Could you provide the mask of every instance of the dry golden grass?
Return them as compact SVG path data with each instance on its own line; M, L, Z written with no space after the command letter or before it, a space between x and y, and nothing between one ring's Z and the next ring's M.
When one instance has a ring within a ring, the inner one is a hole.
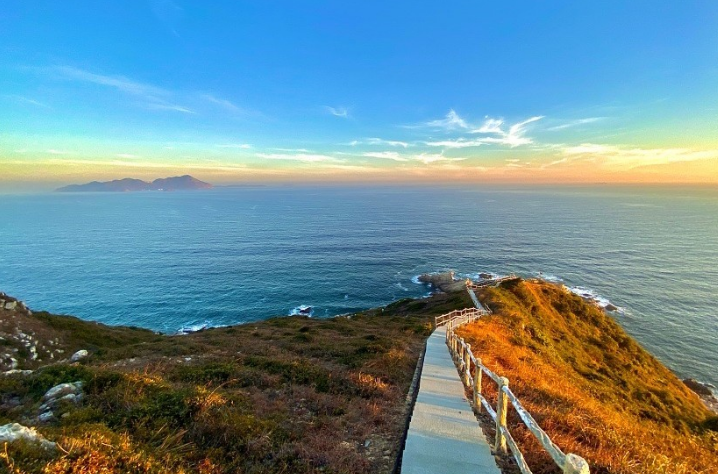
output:
M164 336L128 328L111 328L71 318L40 314L23 322L49 337L61 336L70 348L90 348L93 354L80 365L60 364L43 368L29 376L0 377L0 424L25 420L35 415L43 393L57 383L84 380L85 399L81 407L67 406L57 412L57 421L38 429L62 448L54 454L43 452L36 446L13 443L0 458L0 471L14 474L125 473L179 474L186 473L359 473L392 472L407 418L406 395L425 340L431 330L430 317L471 304L466 293L455 295L439 295L423 301L407 300L346 318L320 319L289 317L232 327L213 329L185 336ZM19 407L4 402L12 397L22 401Z
M593 474L671 474L718 473L718 433L707 428L711 414L696 396L672 373L631 339L613 319L594 307L554 285L541 282L524 282L505 288L487 289L480 296L496 313L459 329L459 333L489 368L510 379L510 388L564 452L573 452L588 459ZM510 428L535 474L545 474L560 472L510 409ZM485 383L490 398L495 399L495 385Z

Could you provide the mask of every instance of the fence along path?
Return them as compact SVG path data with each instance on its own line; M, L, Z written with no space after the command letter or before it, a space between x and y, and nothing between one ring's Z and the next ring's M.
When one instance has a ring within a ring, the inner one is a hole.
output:
M464 387L458 377L454 363L446 348L446 324L436 328L428 340L421 375L418 395L413 410L402 459L401 474L432 474L436 473L467 474L500 474L490 447L466 397Z
M482 364L481 359L475 357L469 345L454 332L458 327L475 321L483 315L488 314L488 310L481 305L474 292L475 287L467 283L467 290L477 307L463 310L457 310L435 318L436 329L432 337L440 330L445 336L445 342L456 366L464 386L471 390L473 406L479 412L484 409L496 424L496 434L493 446L498 453L505 454L509 449L522 474L533 474L507 427L507 417L509 405L513 407L521 420L559 467L564 474L590 474L589 465L584 459L574 454L565 454L542 429L509 388L509 380L495 373ZM497 386L498 400L495 409L482 393L484 375Z

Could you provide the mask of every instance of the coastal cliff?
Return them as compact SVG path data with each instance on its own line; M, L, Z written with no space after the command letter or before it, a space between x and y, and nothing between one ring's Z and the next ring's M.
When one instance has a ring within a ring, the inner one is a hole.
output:
M0 449L0 473L231 473L235 472L350 473L395 472L410 408L406 398L426 339L432 330L433 317L474 304L465 290L436 294L422 300L402 300L385 307L329 319L285 317L231 327L209 329L186 335L163 335L139 328L115 327L30 310L12 297L2 297L11 305L0 309L0 351L3 358L0 379L0 438L7 442L7 450ZM718 437L713 416L674 375L628 336L610 316L591 304L551 283L512 281L499 287L478 290L482 300L495 314L461 329L486 364L512 380L512 387L555 441L590 460L593 473L661 472L718 473ZM523 439L528 455L542 460ZM548 463L541 473L552 473Z

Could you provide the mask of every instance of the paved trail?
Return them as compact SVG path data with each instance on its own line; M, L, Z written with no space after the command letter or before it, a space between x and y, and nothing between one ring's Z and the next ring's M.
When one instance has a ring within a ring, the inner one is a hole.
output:
M428 339L420 382L420 387L407 436L401 470L401 474L428 474L439 473L462 474L500 474L485 437L464 394L464 388L445 343L446 328L443 326L436 329Z

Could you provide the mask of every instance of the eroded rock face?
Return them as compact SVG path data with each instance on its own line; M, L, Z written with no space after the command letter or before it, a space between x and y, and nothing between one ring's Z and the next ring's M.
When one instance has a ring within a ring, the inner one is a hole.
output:
M20 440L33 443L39 443L44 449L55 449L56 445L55 443L47 440L33 428L28 427L15 423L12 423L0 426L0 443L6 442L10 443Z

